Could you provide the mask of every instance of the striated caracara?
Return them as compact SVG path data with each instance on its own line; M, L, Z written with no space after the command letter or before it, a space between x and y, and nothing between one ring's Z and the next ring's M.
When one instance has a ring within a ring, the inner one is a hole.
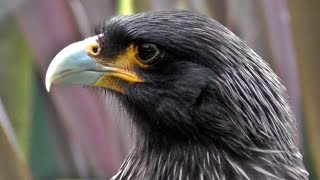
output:
M308 179L308 174L303 165L301 155L294 141L295 131L295 120L287 100L285 89L273 71L257 54L226 28L209 17L183 10L163 10L127 16L116 17L106 22L97 35L68 46L57 55L49 66L46 78L46 86L49 91L50 84L75 84L99 87L116 96L128 112L134 123L137 132L134 146L116 175L111 179L118 180L196 180L250 179L254 180L275 179L288 179L299 180Z

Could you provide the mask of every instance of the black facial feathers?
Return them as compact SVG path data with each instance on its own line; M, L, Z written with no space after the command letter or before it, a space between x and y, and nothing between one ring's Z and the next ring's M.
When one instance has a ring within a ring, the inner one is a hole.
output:
M276 75L264 61L257 54L230 31L212 18L184 10L161 10L163 11L141 13L136 15L116 17L107 22L98 34L102 34L99 40L105 56L111 57L121 53L130 44L150 43L156 45L164 53L158 61L145 69L137 67L135 70L146 82L133 85L124 84L127 94L116 94L131 116L138 132L135 146L117 175L114 179L154 179L158 180L167 179L205 179L307 179L308 175L302 164L302 158L294 142L295 120L287 99L285 89Z

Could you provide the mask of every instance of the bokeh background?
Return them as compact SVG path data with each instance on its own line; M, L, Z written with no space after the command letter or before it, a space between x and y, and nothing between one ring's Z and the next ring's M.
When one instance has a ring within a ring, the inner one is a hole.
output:
M305 159L305 163L310 173L310 179L320 179L320 80L320 61L319 57L320 45L320 0L314 0L170 0L26 0L0 0L0 179L9 180L32 179L59 179L68 178L91 179L108 179L116 172L131 146L130 127L126 120L126 115L118 111L116 101L89 89L78 87L54 87L50 93L46 93L44 81L46 70L50 62L57 52L70 43L77 41L94 34L95 27L112 16L152 10L171 8L187 9L203 13L213 17L238 35L271 65L275 72L280 76L287 88L291 105L298 121L299 137L298 142Z

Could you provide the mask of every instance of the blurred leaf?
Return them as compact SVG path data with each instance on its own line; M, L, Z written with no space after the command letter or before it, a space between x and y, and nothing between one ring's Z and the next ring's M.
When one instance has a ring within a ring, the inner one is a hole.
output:
M32 108L31 103L31 83L32 81L31 76L32 70L31 55L12 17L8 16L7 18L0 22L0 38L2 42L0 46L0 81L2 85L0 87L0 95L7 110L8 115L12 123L13 128L17 136L18 142L22 150L23 156L25 159L28 155L28 151L30 147L30 124Z
M34 109L32 126L31 145L29 161L30 168L32 169L33 175L35 179L49 179L58 177L59 171L57 165L54 144L52 139L50 136L50 129L48 126L48 120L50 120L48 112L49 111L44 108L49 107L45 103L45 98L43 94L40 90L38 81L34 81L33 86L33 105Z
M320 120L319 122L320 113L319 109L320 105L320 83L319 79L320 73L319 69L320 63L319 58L320 36L319 37L320 27L320 23L319 19L320 15L320 1L311 1L287 0L288 6L290 12L290 16L292 27L292 31L295 43L299 75L301 85L303 112L303 122L306 145L304 156L308 166L309 171L311 174L310 179L320 179L320 139L319 141L320 133Z
M25 163L22 159L20 152L20 149L18 149L18 146L15 141L15 137L11 128L10 121L8 120L1 102L0 100L0 155L1 153L0 160L0 179L9 180L26 180L31 179L31 175Z
M119 3L118 13L121 15L129 15L134 13L133 10L133 6L132 2L134 1L131 0L120 0Z
M133 12L136 13L146 11L150 9L150 0L132 0L133 2Z

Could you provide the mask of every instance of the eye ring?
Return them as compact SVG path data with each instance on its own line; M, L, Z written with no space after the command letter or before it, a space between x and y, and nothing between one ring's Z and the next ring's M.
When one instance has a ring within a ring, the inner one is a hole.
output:
M160 53L160 51L158 47L154 44L148 43L144 43L146 44L139 44L137 50L137 58L140 59L138 60L144 64L149 65L150 65L157 61L158 57L158 56Z

